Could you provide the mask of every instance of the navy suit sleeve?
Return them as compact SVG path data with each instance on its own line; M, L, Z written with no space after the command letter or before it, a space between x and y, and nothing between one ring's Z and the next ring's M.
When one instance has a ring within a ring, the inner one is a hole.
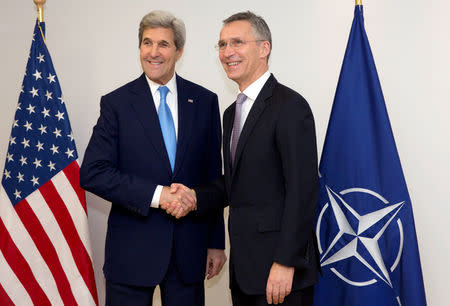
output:
M222 160L220 151L221 149L221 128L220 115L217 95L214 95L213 103L211 103L212 108L211 115L211 123L209 147L210 148L208 174L208 181L212 181L220 177L222 172ZM225 249L225 238L224 225L223 208L220 208L210 217L209 228L208 248L221 249Z
M100 108L100 116L95 127L84 156L83 162L80 171L80 185L85 189L105 199L121 206L137 214L146 216L149 212L150 204L156 185L148 180L137 176L123 173L119 169L118 164L119 152L118 113L114 108L107 95L101 98Z
M284 207L278 244L275 253L274 261L284 265L301 267L307 265L305 255L313 230L318 190L318 182L317 155L314 120L312 113L306 101L300 97L286 102L280 111L276 132L277 147L281 157L283 175L285 179L285 190Z

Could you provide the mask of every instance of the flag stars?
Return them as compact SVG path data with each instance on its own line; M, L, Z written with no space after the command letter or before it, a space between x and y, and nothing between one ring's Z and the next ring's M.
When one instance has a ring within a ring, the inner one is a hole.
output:
M10 171L9 172L6 168L4 172L5 180L12 177L9 175L11 174Z
M14 193L15 199L21 198L21 191L18 191L16 188Z
M52 133L55 134L56 138L61 137L61 130L60 130L56 128L55 127L55 131Z
M44 106L44 110L41 112L43 115L45 119L47 116L50 116L49 111L51 110L47 110Z
M51 160L47 166L49 167L49 171L51 172L52 170L56 170L55 165L57 164L53 163L52 162Z
M43 160L38 160L36 157L35 160L33 163L35 166L37 170L38 167L42 167L41 162Z
M16 178L18 179L18 183L25 181L24 180L24 175L19 172L18 173L18 174Z
M44 145L42 142L41 144L39 140L37 145L36 146L39 153L40 150L44 150L43 145Z
M72 130L69 135L66 136L69 137L71 141L74 141L74 138Z
M62 120L60 119L64 120L64 112L62 112L62 113L58 110L57 114L54 116L58 118L58 121Z
M7 162L9 162L14 161L13 156L13 154L10 154L8 151L7 154L6 159L7 157Z
M21 166L26 165L24 164L29 164L27 162L27 158L22 155L21 154L20 163L21 161Z
M24 93L24 85L22 85L21 88L21 93Z
M14 120L13 125L13 127L12 128L20 126L18 124L18 120Z
M65 103L64 102L63 98L62 97L62 96L57 99L60 100L61 104Z
M47 130L47 126L44 126L41 124L40 128L37 129L41 132L41 136L42 135L45 133L46 134L47 133L46 128Z
M30 103L28 107L29 108L25 108L29 111L30 116L32 114L30 113L35 113L35 106L32 106Z
M38 93L38 89L35 89L33 85L31 92L30 90L29 93L31 93L34 99L35 96L39 96Z
M15 144L16 144L16 140L15 142L16 137L10 137L10 145Z
M74 150L69 150L71 149L67 148L67 151L64 153L68 155L66 156L69 158L73 157L71 158L75 157L73 155Z
M36 68L36 72L33 74L32 74L35 78L36 82L38 79L42 79L41 72L39 72Z
M38 185L39 185L39 180L38 182L39 178L39 177L32 176L32 179L30 180L33 184L33 186Z
M35 58L39 60L39 63L44 62L45 62L44 58L44 54L43 56L40 52L38 57Z
M32 126L32 123L31 123L27 121L26 120L26 124L22 125L26 128L27 133L29 130L33 130L31 126Z
M29 142L31 140L27 140L25 137L21 143L22 145L23 143L24 149L28 147L30 147Z
M47 101L51 99L53 99L52 96L52 92L50 92L47 90L45 95L47 99Z
M52 84L50 83L54 82L56 83L55 79L56 75L52 75L50 72L49 75L47 78L49 80L49 84Z
M59 146L55 146L54 143L50 149L51 150L53 155L59 153L58 148L59 150Z
M21 103L19 102L17 106L17 110L21 110Z

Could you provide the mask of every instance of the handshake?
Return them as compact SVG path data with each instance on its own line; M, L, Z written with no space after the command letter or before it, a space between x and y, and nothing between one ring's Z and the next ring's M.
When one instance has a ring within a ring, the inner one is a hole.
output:
M166 211L166 213L171 215L178 219L187 215L191 211L195 210L197 201L195 191L183 185L184 184L173 183L170 187L164 186L160 198L160 208Z

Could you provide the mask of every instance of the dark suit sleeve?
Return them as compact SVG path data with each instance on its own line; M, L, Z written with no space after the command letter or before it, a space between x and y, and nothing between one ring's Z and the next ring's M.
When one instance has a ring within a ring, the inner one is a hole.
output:
M221 130L220 115L217 95L214 95L214 100L212 104L210 137L209 148L210 153L208 155L209 160L208 175L208 181L212 181L219 178L222 172L222 160L220 151L221 149ZM225 249L225 235L224 226L223 207L219 207L216 212L211 215L209 225L209 235L208 248L221 249Z
M284 207L278 244L275 254L274 261L287 266L303 267L308 264L308 243L311 243L316 207L318 187L317 150L313 115L306 101L300 97L297 99L289 100L281 107L276 129L276 143L281 157L282 169L285 182L285 192Z
M100 108L100 116L95 127L84 156L84 159L80 171L80 185L85 189L105 199L121 206L140 215L148 215L150 204L156 185L148 180L137 176L122 173L118 168L119 143L118 128L118 115L107 95L101 98Z

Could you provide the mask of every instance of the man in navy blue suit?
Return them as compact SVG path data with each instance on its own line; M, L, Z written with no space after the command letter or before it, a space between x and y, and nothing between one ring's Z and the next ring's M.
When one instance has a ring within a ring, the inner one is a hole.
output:
M184 218L177 219L166 213L159 205L164 203L182 201L181 205L192 207L192 199L182 197L177 193L170 193L171 182L179 182L189 187L209 182L221 176L221 129L217 95L210 91L175 74L175 64L182 54L185 40L185 27L183 22L167 12L154 11L143 17L139 29L140 60L144 72L140 77L102 97L100 115L85 153L80 175L81 186L92 193L112 202L106 239L104 273L106 280L106 305L151 305L155 286L160 285L163 306L204 305L204 282L205 274L210 278L219 273L225 261L223 211L208 217L201 217L194 211Z

